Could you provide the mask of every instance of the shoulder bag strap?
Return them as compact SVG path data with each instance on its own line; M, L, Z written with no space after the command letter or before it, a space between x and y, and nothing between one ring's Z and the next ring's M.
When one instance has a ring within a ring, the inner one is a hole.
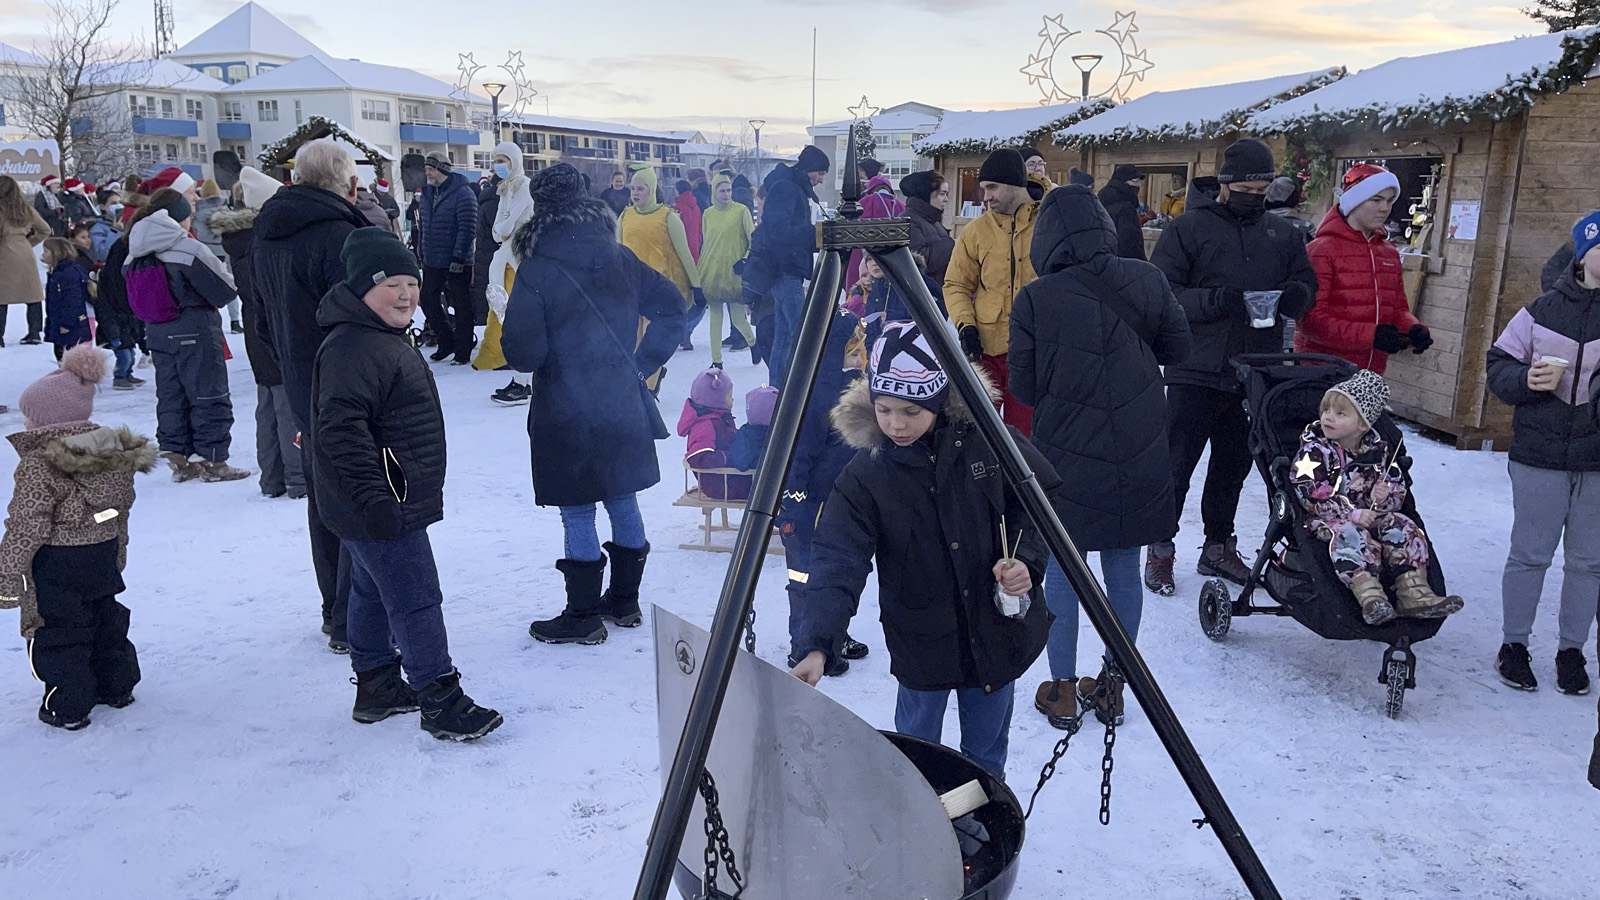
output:
M565 267L555 263L551 265L566 278L585 301L593 314L597 318L617 349L628 360L631 367L637 372L637 364L633 352L629 350L604 318L603 314L587 292ZM642 373L638 375L642 381L644 377Z
M1145 344L1153 348L1155 337L1146 327L1141 318L1126 300L1108 284L1084 265L1079 265L1066 270L1077 278L1079 282L1116 314L1124 323L1128 325Z

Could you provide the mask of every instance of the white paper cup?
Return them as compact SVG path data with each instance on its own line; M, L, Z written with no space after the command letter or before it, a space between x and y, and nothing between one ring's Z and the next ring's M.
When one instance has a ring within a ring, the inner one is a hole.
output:
M1549 355L1544 355L1540 357L1541 361L1558 370L1558 378L1570 365L1570 361L1561 357Z

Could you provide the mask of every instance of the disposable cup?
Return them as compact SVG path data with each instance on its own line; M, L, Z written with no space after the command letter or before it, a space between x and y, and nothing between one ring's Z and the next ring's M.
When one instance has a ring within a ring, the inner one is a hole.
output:
M1569 360L1561 357L1550 355L1544 355L1539 358L1550 366L1558 370L1557 374L1558 378L1570 365Z

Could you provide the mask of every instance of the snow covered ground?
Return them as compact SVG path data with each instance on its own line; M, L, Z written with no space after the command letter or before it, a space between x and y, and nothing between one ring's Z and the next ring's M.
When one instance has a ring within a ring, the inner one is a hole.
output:
M505 726L473 746L438 742L418 730L414 715L367 727L350 721L349 660L325 650L304 530L304 503L262 498L253 479L226 485L172 484L163 472L140 479L126 581L144 676L133 707L96 710L89 730L67 734L36 722L39 686L31 680L14 612L0 619L0 898L78 898L613 898L631 896L659 787L650 628L617 630L603 647L547 647L527 637L527 622L561 608L559 516L531 503L524 411L492 407L486 395L505 382L499 374L436 367L451 439L446 521L430 530L445 586L452 651L470 694L505 713ZM1179 595L1147 598L1141 649L1284 896L1296 898L1591 898L1600 872L1600 797L1582 777L1596 723L1595 700L1557 695L1552 667L1559 566L1552 574L1534 638L1535 671L1546 686L1531 696L1502 687L1490 667L1499 639L1498 583L1510 518L1504 454L1466 453L1413 437L1417 485L1452 586L1469 604L1419 650L1420 670L1400 721L1383 718L1378 644L1325 642L1289 620L1244 618L1222 644L1206 640L1196 624L1198 514L1191 510L1180 538ZM1034 812L1015 897L1246 897L1213 835L1190 824L1197 809L1132 701L1119 738L1111 827L1097 825L1100 730L1086 727ZM676 549L696 537L697 511L670 506L681 490L681 438L661 443L663 483L642 498L654 550L645 598L707 625L729 557ZM870 588L854 632L874 653L822 688L878 727L891 725L894 693ZM1031 708L1032 689L1046 675L1043 658L1019 685L1009 782L1028 792L1058 735ZM758 655L781 666L786 650L783 565L769 560L758 597ZM0 364L0 403L52 366L48 347L17 347L23 311L15 307ZM101 393L96 419L154 433L153 389ZM234 462L253 469L253 387L242 351L231 364L237 418ZM694 352L677 355L661 395L670 422L709 351L703 325ZM736 353L729 357L739 399L764 376ZM1248 501L1240 525L1245 544L1260 540L1262 504ZM1086 621L1080 651L1091 659L1097 644ZM0 418L6 433L22 427L15 410Z

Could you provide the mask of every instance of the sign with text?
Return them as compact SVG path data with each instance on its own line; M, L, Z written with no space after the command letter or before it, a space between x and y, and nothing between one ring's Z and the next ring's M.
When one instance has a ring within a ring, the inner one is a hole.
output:
M17 141L13 142L0 142L0 175L7 175L20 182L37 182L47 175L60 176L59 149L55 141Z

